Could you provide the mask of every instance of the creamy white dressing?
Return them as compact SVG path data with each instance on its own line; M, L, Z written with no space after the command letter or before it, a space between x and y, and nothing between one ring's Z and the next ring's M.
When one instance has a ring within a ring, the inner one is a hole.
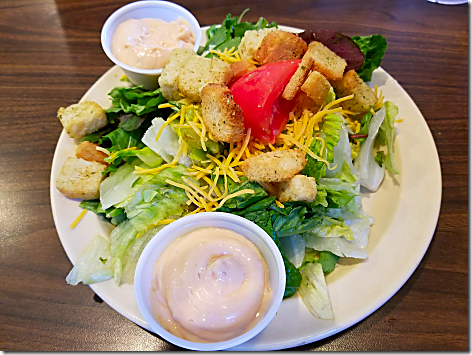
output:
M136 68L145 69L159 69L164 67L167 63L173 49L180 48L193 49L195 41L195 37L188 22L180 17L176 20L168 22L158 19L149 18L139 19L129 19L119 24L115 31L112 42L112 52L117 59L126 64Z
M196 230L174 241L162 254L154 267L151 288L151 301L154 312L161 325L171 333L181 338L196 342L216 342L228 340L243 334L258 323L267 310L271 294L267 265L256 246L240 234L227 229L213 227Z

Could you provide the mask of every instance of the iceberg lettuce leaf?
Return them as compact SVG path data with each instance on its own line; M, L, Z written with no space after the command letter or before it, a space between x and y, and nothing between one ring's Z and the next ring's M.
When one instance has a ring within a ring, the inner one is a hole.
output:
M77 261L72 269L69 273L66 278L67 283L71 285L77 285L80 281L84 284L91 284L108 280L113 278L113 268L110 251L110 244L107 239L99 235L97 235L86 248Z
M307 263L302 269L302 280L299 289L299 293L304 303L307 307L312 315L321 319L333 320L334 316L326 282L321 263Z
M385 172L385 166L381 168L375 160L373 149L375 139L379 131L381 125L385 118L385 107L383 107L375 113L370 123L368 131L368 137L362 145L360 149L358 157L354 160L354 166L358 172L361 186L362 186L374 192L377 190L384 178Z
M141 233L147 230L150 225L154 225L161 220L171 216L180 216L186 211L185 204L188 198L184 190L165 183L165 179L169 179L175 182L182 183L183 172L187 171L182 165L170 168L166 168L150 180L144 183L124 207L130 222L137 231Z
M307 246L316 250L323 251L329 251L340 257L350 257L364 259L368 256L366 250L369 238L370 231L370 227L373 222L372 218L365 216L358 217L344 207L339 209L327 209L321 227L317 230L304 234L307 241Z
M106 210L112 206L117 205L121 202L134 195L139 188L141 184L150 178L146 176L141 177L134 173L136 164L134 164L140 160L135 160L130 164L126 163L119 167L116 172L112 173L106 178L102 182L100 186L100 201L103 209ZM145 167L141 162L140 166Z
M168 163L171 163L174 157L177 153L180 145L178 136L169 126L165 126L158 140L156 141L157 134L165 122L161 117L157 117L152 120L152 125L148 129L142 138L142 142L160 156ZM191 159L187 156L181 156L178 163L188 166L192 165Z

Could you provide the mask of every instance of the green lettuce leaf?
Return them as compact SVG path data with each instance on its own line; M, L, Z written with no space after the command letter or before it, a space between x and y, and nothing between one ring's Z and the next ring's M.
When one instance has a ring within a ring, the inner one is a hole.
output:
M187 171L185 167L181 166L166 168L150 180L143 184L131 199L124 206L129 221L138 232L141 233L148 229L149 226L157 224L161 220L171 216L180 216L186 211L185 204L188 198L184 190L173 186L166 183L165 180L168 179L182 184L182 179L183 173Z
M327 274L333 271L338 260L339 260L339 256L336 255L328 251L320 251L306 247L305 251L305 255L302 263L302 267L309 263L320 263L322 266L323 274Z
M141 148L145 145L141 142L141 138L144 133L143 129L139 129L131 132L128 132L120 128L117 129L102 137L100 141L100 145L107 147L107 150L111 153L117 152L129 148L134 147Z
M108 94L111 98L113 107L105 111L107 114L115 114L121 110L127 113L133 113L139 116L158 110L158 106L167 100L162 95L160 88L152 91L143 90L141 86L135 86L133 87L116 87Z
M398 107L390 101L386 101L384 105L385 109L385 118L380 126L378 134L376 138L376 144L385 145L387 146L387 153L385 157L385 166L388 171L393 174L400 174L394 162L394 153L393 153L395 134L395 130L394 125L395 119L398 114ZM376 159L377 163L379 161Z
M124 157L136 156L150 167L156 167L165 161L158 155L148 147L145 147L141 149L128 150L124 149L116 152L104 159L108 163L117 165L121 162Z
M387 48L387 43L385 39L382 35L378 35L364 36L357 36L351 37L357 45L358 45L365 57L363 65L357 72L360 77L366 82L371 80L373 71L379 67L384 56Z
M325 141L325 148L323 152L321 151L322 143L318 140L314 140L310 147L311 151L331 163L334 161L334 147L338 144L340 136L339 132L343 124L342 117L334 114L327 114L320 125L320 135ZM306 176L314 177L317 181L326 174L326 164L309 156L307 159L307 163L302 172Z
M205 46L201 46L197 52L200 55L207 51L213 46L215 50L219 50L221 51L227 48L229 49L233 47L238 48L241 39L246 31L251 30L259 30L264 28L277 27L275 22L270 23L262 17L254 24L247 22L242 22L242 18L249 9L245 9L240 16L233 16L229 13L220 25L213 25L206 31L207 41ZM215 55L209 52L206 56L209 58Z
M324 191L327 193L326 198L329 208L337 208L341 207L345 205L351 201L354 197L359 195L356 189L357 185L355 182L351 183L342 180L337 178L323 178L319 180L317 187L318 191Z

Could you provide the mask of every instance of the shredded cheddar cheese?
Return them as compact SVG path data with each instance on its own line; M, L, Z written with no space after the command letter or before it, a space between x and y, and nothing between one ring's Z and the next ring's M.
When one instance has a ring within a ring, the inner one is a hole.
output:
M222 60L228 64L232 64L233 63L241 60L240 56L237 50L236 51L234 46L230 49L226 48L222 51L224 52L213 50L213 49L208 52L216 55Z
M86 209L83 209L79 216L76 218L70 226L69 228L72 229L74 229L76 226L81 220L85 215L87 211Z

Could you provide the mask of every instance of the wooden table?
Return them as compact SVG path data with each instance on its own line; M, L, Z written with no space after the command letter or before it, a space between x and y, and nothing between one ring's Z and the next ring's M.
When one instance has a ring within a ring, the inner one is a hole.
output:
M50 170L55 147L62 128L56 116L57 108L77 102L87 90L112 64L103 52L100 43L100 30L107 17L127 1L83 0L56 1L50 0L7 0L0 3L0 100L1 104L0 155L0 281L2 298L0 303L1 349L7 351L169 350L177 349L124 318L106 304L98 302L90 288L82 285L74 287L66 285L64 278L71 266L58 238L52 217L49 194ZM227 13L238 14L248 7L252 9L244 19L253 21L262 16L281 24L304 28L329 28L350 35L383 34L390 45L382 65L408 92L421 110L433 134L440 155L443 184L442 205L436 232L426 255L412 276L394 297L373 314L349 329L324 340L301 347L296 350L468 350L468 57L468 5L446 6L422 0L371 0L359 1L337 0L311 1L207 1L183 0L178 2L193 12L202 25L220 23Z

